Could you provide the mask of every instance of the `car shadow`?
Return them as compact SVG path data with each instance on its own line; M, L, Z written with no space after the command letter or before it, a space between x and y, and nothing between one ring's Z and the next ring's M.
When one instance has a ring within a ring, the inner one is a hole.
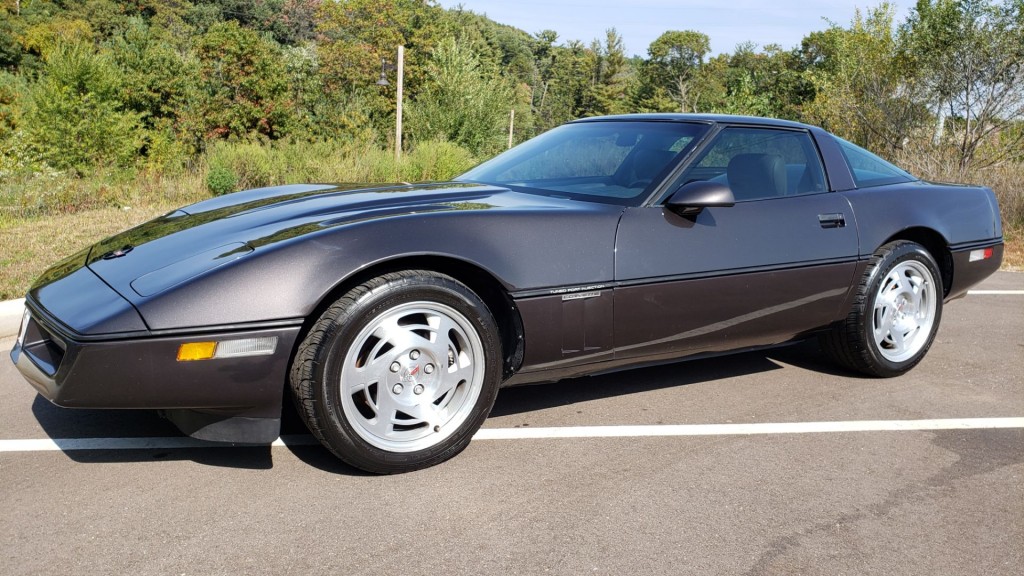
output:
M162 418L153 410L114 410L68 409L56 406L37 394L31 407L33 414L49 438L57 440L81 440L97 438L181 438L185 437L173 424ZM61 450L72 461L83 463L129 463L163 461L192 461L205 465L249 469L268 469L272 467L270 446L234 446L228 448L212 443L209 448L203 447L190 448L88 449Z
M161 417L156 410L109 410L60 408L37 394L31 406L32 413L49 438L56 440L71 440L137 438L187 438L171 422ZM166 448L69 449L60 451L68 458L79 463L136 463L174 461L189 461L210 466L257 470L264 470L273 468L272 446L266 445L233 445L210 442L209 447L197 446ZM296 457L305 463L327 472L356 476L368 474L344 464L312 438L288 399L282 412L281 436L286 448Z
M564 380L552 386L525 386L502 389L490 416L506 416L613 397L779 370L785 364L820 373L855 378L859 375L840 370L826 358L814 340L776 348L718 357L687 361L631 370L629 378L623 378L622 372ZM102 438L186 438L175 426L151 410L101 410L60 408L37 395L32 404L33 414L49 438L63 440ZM210 447L62 450L69 459L82 463L137 463L167 461L190 461L209 466L262 470L273 468L272 446L267 445L233 446L210 443ZM282 412L281 435L286 448L302 462L329 473L356 476L371 475L343 463L311 437L292 404L290 396L286 394Z

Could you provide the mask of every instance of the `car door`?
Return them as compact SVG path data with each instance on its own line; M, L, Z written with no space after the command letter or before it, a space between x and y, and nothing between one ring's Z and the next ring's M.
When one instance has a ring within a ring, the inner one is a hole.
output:
M736 126L723 129L674 180L670 190L693 180L707 180L728 184L736 200L734 206L705 208L697 216L681 216L658 204L626 209L621 219L616 239L614 307L615 357L670 357L693 353L722 351L781 342L839 318L857 266L858 240L852 209L843 196L830 190L813 137L804 130Z

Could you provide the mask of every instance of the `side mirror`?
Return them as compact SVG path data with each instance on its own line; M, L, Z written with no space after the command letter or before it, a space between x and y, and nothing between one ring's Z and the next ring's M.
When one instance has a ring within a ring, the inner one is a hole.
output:
M732 207L735 203L734 195L729 187L720 183L708 181L694 181L685 184L678 188L670 197L665 205L670 210L677 214L685 216L691 216L699 214L704 208L715 207Z

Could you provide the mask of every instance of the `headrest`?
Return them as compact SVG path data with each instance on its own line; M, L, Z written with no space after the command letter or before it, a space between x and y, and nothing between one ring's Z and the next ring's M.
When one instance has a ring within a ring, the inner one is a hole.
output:
M738 200L772 197L785 195L787 188L786 166L781 156L770 154L750 153L737 155L730 160L727 169L727 177L734 196Z

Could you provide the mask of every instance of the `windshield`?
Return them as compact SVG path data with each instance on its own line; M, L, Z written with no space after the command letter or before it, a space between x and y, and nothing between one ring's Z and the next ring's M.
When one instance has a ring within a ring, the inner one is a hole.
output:
M468 181L505 186L519 191L621 205L637 205L646 198L650 189L664 178L678 159L682 158L708 129L708 125L692 123L647 121L602 121L569 124L553 129L506 152L458 177L456 181Z

